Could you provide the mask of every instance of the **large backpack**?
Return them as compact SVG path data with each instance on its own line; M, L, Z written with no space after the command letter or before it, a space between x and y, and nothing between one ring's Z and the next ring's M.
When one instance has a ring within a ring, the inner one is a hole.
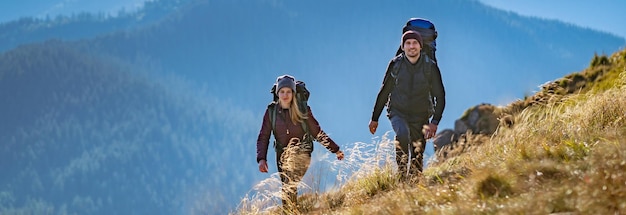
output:
M435 57L436 47L436 39L438 34L433 23L426 19L420 18L410 18L407 22L402 31L403 35L407 31L411 30L416 31L421 35L423 47L422 48L422 52L426 53L432 60L436 61L436 55ZM396 54L396 56L403 52L400 45Z
M297 101L299 110L306 115L308 115L308 101L310 94L303 81L297 80L296 83L296 91L294 97ZM279 98L277 94L277 86L278 85L274 84L269 92L273 94L273 100L268 107L270 115L270 122L272 125L272 130L275 138L275 125L278 101ZM313 138L309 133L307 121L308 120L304 119L301 124L305 135L301 141L301 146L305 151L312 152L313 150ZM277 140L275 140L274 147L278 154L282 153L282 147L277 147L282 144L276 144Z

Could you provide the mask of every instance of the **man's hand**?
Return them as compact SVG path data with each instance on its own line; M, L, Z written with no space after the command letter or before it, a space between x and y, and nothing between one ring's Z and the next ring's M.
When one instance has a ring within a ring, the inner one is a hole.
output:
M431 123L427 124L429 125L424 125L422 132L423 132L425 139L429 139L435 137L437 130L438 125Z
M344 153L340 150L335 153L337 157L338 160L342 160L344 157Z
M267 166L266 160L260 160L259 163L259 171L263 173L267 173L268 171L268 164Z
M376 131L378 126L378 122L376 121L370 121L369 124L369 129L371 134L374 134Z

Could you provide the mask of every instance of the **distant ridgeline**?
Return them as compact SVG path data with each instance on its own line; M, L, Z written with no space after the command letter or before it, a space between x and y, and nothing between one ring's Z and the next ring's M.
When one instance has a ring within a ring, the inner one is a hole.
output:
M143 2L144 6L139 11L129 12L121 11L115 15L103 14L80 13L67 16L61 15L56 17L36 18L26 17L4 23L0 23L0 42L0 52L12 49L22 44L28 44L52 39L73 40L87 39L111 33L123 31L133 31L138 28L144 28L159 22L183 5L193 0L154 0Z
M462 117L456 120L454 129L445 129L438 133L434 141L436 157L434 165L452 157L473 150L475 146L480 145L486 141L493 135L497 135L497 130L513 127L515 123L516 116L520 114L523 110L531 107L544 105L550 102L554 103L562 100L571 94L588 92L593 90L600 91L614 87L624 85L624 83L619 83L620 75L624 75L624 65L626 65L626 49L615 53L611 56L601 55L595 55L592 60L588 68L580 72L570 74L564 77L547 83L542 86L540 91L533 95L514 102L504 107L499 107L489 104L480 104L466 110Z

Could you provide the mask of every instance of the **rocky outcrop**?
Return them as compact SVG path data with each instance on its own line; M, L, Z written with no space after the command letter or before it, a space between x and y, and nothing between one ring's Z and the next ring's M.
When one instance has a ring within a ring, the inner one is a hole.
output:
M513 117L504 112L502 108L490 104L482 103L484 104L477 105L466 110L462 117L456 120L454 129L446 129L437 134L434 140L435 153L437 162L443 161L452 156L459 154L468 150L472 145L476 145L481 143L495 133L499 126L512 126L513 122Z
M456 120L454 129L445 129L438 134L434 142L436 150L457 140L459 136L466 133L491 135L495 132L500 122L501 112L499 108L490 104L483 103L479 105L472 107L465 111L462 117Z

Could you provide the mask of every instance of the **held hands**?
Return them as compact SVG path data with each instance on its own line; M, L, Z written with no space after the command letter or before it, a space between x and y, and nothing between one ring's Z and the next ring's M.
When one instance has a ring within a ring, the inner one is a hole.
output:
M422 132L423 132L425 139L429 139L435 137L437 130L438 125L431 123L427 124L429 125L424 125L423 128Z
M378 122L376 121L370 121L369 126L370 133L373 134L376 132L378 126Z
M259 171L263 173L267 173L268 171L268 166L266 162L266 160L260 160L259 165Z

